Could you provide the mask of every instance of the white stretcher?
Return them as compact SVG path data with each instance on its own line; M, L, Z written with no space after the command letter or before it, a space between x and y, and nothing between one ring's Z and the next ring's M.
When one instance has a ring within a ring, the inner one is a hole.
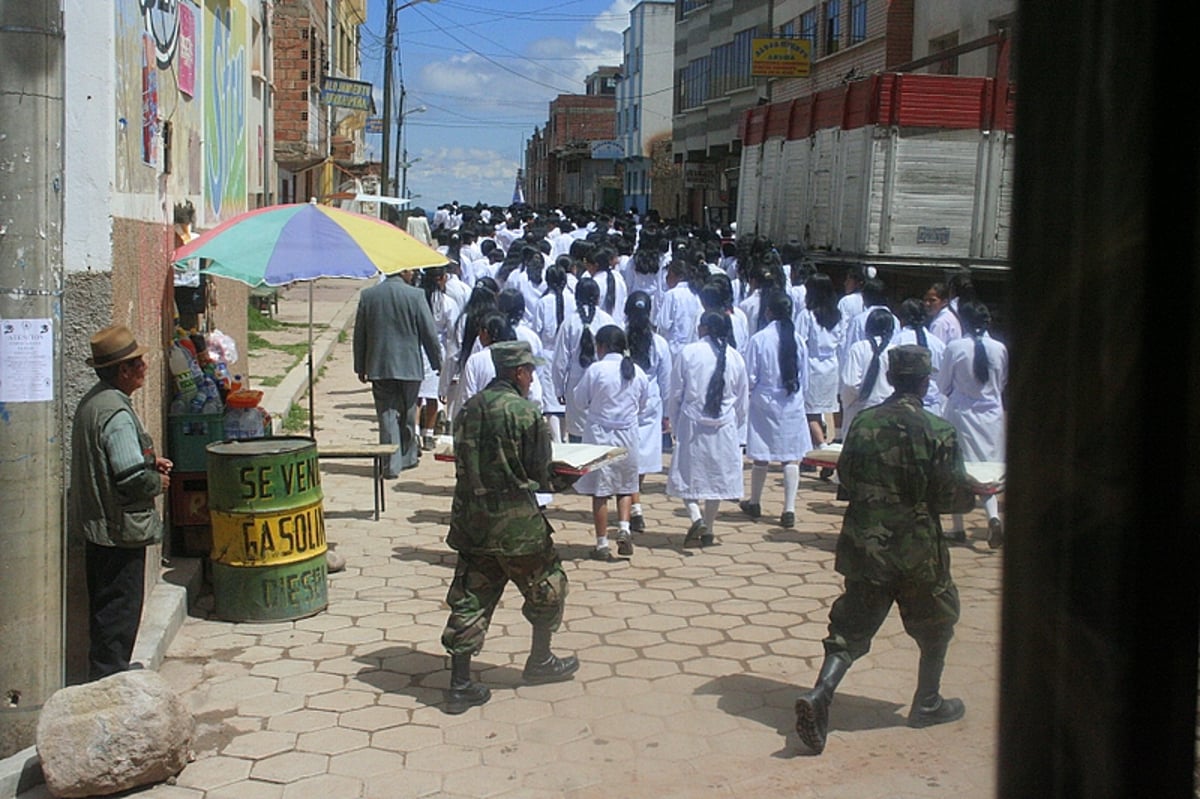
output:
M972 489L977 495L986 496L1003 493L1005 486L1006 467L1004 462L967 462L965 466ZM822 468L836 468L841 451L841 444L828 444L825 448L808 451L802 459L804 465Z

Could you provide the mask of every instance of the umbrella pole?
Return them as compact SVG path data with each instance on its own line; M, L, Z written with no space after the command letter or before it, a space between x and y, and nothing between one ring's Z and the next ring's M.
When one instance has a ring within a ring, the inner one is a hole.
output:
M308 388L309 424L310 438L315 439L314 391L313 336L313 281L308 281L308 357Z

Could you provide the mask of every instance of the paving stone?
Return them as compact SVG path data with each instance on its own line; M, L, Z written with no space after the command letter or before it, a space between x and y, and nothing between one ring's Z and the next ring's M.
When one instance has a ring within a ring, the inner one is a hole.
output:
M328 758L321 754L290 751L257 761L252 768L251 775L254 779L281 784L287 784L307 778L324 774L328 766Z

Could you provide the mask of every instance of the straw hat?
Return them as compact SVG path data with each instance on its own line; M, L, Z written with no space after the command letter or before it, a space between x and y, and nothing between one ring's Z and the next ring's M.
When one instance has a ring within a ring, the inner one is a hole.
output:
M94 368L103 368L142 356L149 351L148 347L139 345L130 330L125 325L114 325L103 329L92 336L90 341L92 356L86 360L87 365Z

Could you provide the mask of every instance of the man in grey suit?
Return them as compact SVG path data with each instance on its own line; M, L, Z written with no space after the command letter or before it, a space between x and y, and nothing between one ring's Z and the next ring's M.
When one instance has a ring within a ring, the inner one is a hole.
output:
M418 393L424 374L423 350L435 372L441 368L441 355L432 314L422 291L406 282L408 273L399 273L363 290L359 297L353 341L354 370L361 382L371 382L375 407L379 422L379 442L387 444L397 443L398 449L391 459L384 477L395 478L401 470L416 467L420 453L415 428Z

